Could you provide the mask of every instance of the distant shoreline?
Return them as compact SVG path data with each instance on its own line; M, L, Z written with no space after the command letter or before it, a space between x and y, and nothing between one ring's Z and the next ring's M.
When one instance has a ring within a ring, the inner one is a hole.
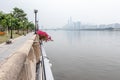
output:
M120 31L120 29L112 28L107 28L103 29L41 29L44 30L59 30L72 31Z

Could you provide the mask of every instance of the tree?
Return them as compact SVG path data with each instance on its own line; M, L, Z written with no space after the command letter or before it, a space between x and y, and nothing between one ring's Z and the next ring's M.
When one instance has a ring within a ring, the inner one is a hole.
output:
M10 32L12 32L13 29L18 31L17 32L19 35L19 30L22 30L24 34L25 29L26 30L28 34L28 30L33 30L34 29L34 25L31 21L30 23L27 17L26 18L27 14L21 9L16 7L12 9L14 10L13 11L9 13L2 13L4 12L0 11L0 24L2 27L3 28L9 31L8 32L12 31Z
M4 29L5 28L6 29L7 27L8 31L10 30L11 22L11 17L12 17L10 13L6 14L3 14L2 17L1 22L0 22Z
M26 16L27 15L23 10L16 7L14 8L13 9L13 15L16 20L15 24L16 23L15 29L17 29L18 30L18 34L19 33L19 29L24 27L22 26L23 24L22 23L24 19L27 19Z
M5 15L1 10L0 12L0 24L2 29L5 29L6 25L5 22L6 24Z
M25 34L24 31L27 30L28 19L26 18L25 17L22 24L23 36Z
M29 22L28 25L28 29L32 31L33 29L34 31L35 26L34 28L35 25L31 22Z
M0 10L0 26L2 24L3 14L2 10L1 12Z
M10 38L14 38L12 36L12 32L14 25L15 18L13 17L12 13L8 13L6 14L0 13L0 24L4 27L2 28L7 29L7 33L11 31L11 34Z

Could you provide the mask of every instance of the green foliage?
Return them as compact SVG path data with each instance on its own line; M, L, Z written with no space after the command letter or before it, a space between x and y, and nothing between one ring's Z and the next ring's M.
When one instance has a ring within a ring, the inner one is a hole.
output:
M18 30L18 32L19 34L19 30L28 30L26 31L31 30L35 29L34 28L34 24L33 23L28 21L27 16L26 18L27 14L21 9L16 7L12 9L14 10L10 13L2 13L4 12L0 11L0 24L3 28L7 30L11 29Z
M33 23L31 21L30 23L29 21L28 26L30 30L34 30L34 28L35 28Z
M5 17L5 15L1 10L0 15L0 24L3 29L4 27L6 22Z

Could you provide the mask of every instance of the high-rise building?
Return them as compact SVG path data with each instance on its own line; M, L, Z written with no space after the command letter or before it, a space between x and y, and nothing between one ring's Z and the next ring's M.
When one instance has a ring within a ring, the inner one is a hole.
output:
M75 30L79 30L80 28L80 26L81 24L79 20L78 22L74 22L74 28Z
M69 29L73 29L73 25L74 27L73 23L72 18L71 16L68 20L68 23L67 28Z
M66 24L64 27L66 29L75 30L79 30L81 25L81 22L80 21L74 22L73 23L72 18L71 16L68 20L67 26Z

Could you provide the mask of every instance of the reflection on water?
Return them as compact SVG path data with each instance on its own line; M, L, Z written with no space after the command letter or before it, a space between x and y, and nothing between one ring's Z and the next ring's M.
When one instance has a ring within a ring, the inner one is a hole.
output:
M66 31L66 36L69 42L72 43L77 42L75 41L80 40L80 31Z
M49 42L45 44L46 51L53 65L52 67L54 78L55 76L55 80L120 80L120 40L120 32L118 31L48 31L48 32L52 37L54 40L53 42Z

